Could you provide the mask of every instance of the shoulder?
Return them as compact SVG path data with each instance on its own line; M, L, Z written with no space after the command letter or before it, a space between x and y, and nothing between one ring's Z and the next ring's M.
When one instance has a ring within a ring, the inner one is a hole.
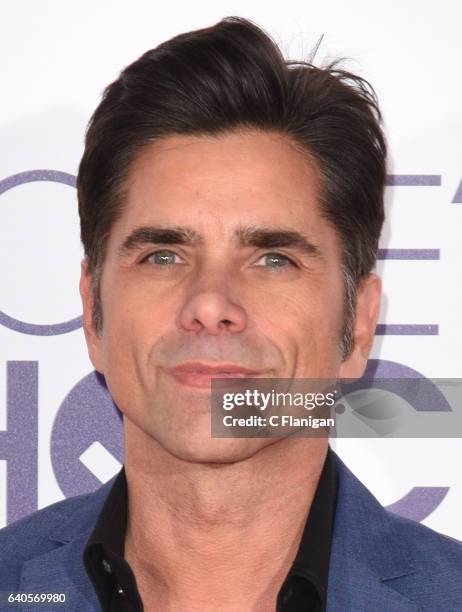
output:
M79 506L86 503L92 494L91 493L72 497L52 504L10 524L0 530L0 557L2 561L13 556L33 556L45 551L48 542L52 540L54 531L61 526L63 521Z
M455 572L462 580L462 542L451 537L440 533L420 523L392 513L384 509L390 519L394 524L398 534L402 535L403 541L407 546L407 554L411 563L419 570L431 572L435 577L435 568L439 574Z
M59 547L64 543L80 538L89 537L112 484L113 478L94 492L71 497L54 503L10 524L0 530L0 590L14 587L18 580L23 563L29 560L45 554Z
M22 565L27 560L41 555L50 551L58 546L60 542L54 539L53 535L62 525L64 520L74 513L76 507L87 504L91 494L85 494L62 500L35 512L0 529L0 589L15 588L18 583Z
M415 558L423 558L424 561L431 557L435 560L439 555L445 556L449 559L455 558L459 560L462 553L462 542L438 532L417 522L394 513L382 506L375 496L365 486L349 469L338 456L334 454L339 477L338 498L338 510L347 521L349 526L353 527L351 521L354 517L354 525L363 536L370 535L381 536L382 545L397 546L401 548L405 545L409 547L407 552Z
M384 507L365 486L346 466L337 455L336 460L340 478L339 482L337 512L339 523L338 536L347 539L350 546L373 559L380 559L377 564L390 570L394 562L395 567L403 566L403 560L417 571L431 577L429 584L433 583L437 576L444 578L457 575L462 586L462 542L442 534L420 523L393 513ZM388 572L385 568L383 576ZM349 531L350 537L345 534Z
M430 528L406 518L395 515L387 511L390 516L404 552L412 568L409 574L394 578L390 575L388 584L404 595L410 597L425 610L457 610L462 609L462 542L437 532Z
M355 586L348 590L350 596L356 599L356 610L369 609L362 598L366 592L368 597L381 603L374 609L386 609L381 607L391 598L396 602L397 610L462 610L462 543L417 522L393 513L384 507L338 457L339 485L333 537L331 599L341 597L345 586L345 576L349 575Z

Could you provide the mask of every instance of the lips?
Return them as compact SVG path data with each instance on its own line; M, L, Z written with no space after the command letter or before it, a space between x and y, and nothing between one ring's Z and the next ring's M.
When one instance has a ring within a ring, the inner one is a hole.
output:
M236 378L255 377L261 375L262 371L247 368L233 364L224 363L211 365L200 362L189 362L166 370L179 382L184 385L195 387L205 387L210 388L212 378Z

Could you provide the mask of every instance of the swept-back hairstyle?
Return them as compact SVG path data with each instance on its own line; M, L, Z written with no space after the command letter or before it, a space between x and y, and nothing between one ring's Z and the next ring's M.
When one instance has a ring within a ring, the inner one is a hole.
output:
M280 133L291 139L315 164L320 176L319 203L323 214L337 231L342 247L342 261L345 283L345 315L341 348L344 358L350 353L357 289L362 279L369 274L375 263L379 238L384 218L383 196L386 174L386 144L380 124L381 117L375 92L365 79L339 68L335 62L321 68L304 61L287 61L270 37L252 22L242 18L228 17L210 27L181 34L146 52L122 71L117 79L105 88L102 99L92 116L87 127L84 153L79 166L77 183L82 242L92 278L93 324L97 333L101 332L102 320L99 280L111 228L123 209L127 176L132 163L145 146L169 135L215 135L237 129L254 129Z

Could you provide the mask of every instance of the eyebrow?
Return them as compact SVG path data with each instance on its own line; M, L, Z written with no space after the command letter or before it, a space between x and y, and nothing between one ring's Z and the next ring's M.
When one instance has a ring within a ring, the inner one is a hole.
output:
M321 260L325 260L325 256L323 251L320 246L300 232L283 228L271 228L251 226L237 229L236 235L241 246L251 246L259 248L275 248L282 247L296 249L311 257L317 258Z
M179 226L170 227L148 226L135 228L127 237L118 249L118 253L120 257L124 257L148 244L172 244L195 245L203 243L202 237L194 230L190 228Z
M322 260L327 259L321 247L299 231L282 228L271 228L259 226L238 227L235 233L237 244L241 247L272 248L282 247L296 249L309 256ZM167 244L171 245L178 244L189 246L200 245L204 243L204 237L190 227L180 226L165 227L157 226L142 226L134 229L126 238L118 250L119 257L125 257L148 244Z

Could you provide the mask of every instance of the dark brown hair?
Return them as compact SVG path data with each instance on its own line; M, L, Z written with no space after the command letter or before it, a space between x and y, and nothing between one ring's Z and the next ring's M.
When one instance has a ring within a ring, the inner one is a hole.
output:
M345 358L351 352L356 290L361 280L370 273L375 263L379 238L384 218L383 196L386 174L386 144L380 124L381 118L374 89L363 78L338 68L337 62L320 69L310 62L285 60L277 46L267 34L249 20L229 16L211 27L181 34L148 51L122 71L117 79L105 88L102 99L92 116L87 128L84 153L79 166L77 181L81 236L92 279L94 303L93 324L98 334L102 325L99 280L109 233L124 204L124 188L131 164L144 147L162 137L177 134L218 134L237 129L248 128L284 134L316 161L321 180L320 204L323 213L337 231L342 245L342 260L345 282L345 311L342 353Z

